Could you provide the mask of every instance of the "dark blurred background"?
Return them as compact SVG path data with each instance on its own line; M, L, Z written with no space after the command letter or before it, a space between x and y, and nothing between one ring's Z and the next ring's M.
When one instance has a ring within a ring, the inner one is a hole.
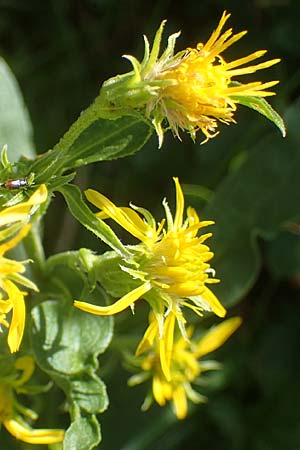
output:
M227 25L237 32L247 29L248 34L224 54L228 60L239 58L258 49L268 49L267 58L281 57L282 63L248 78L254 80L280 79L281 83L274 88L278 94L270 100L272 105L283 114L298 99L300 79L300 48L299 44L300 4L299 0L248 0L241 2L231 0L171 1L63 0L0 0L0 53L12 69L21 87L33 124L36 149L40 153L54 146L61 136L98 93L102 82L111 76L131 70L128 61L121 58L121 54L132 54L141 59L143 52L143 33L151 40L162 19L167 19L165 37L181 29L182 33L176 44L178 50L206 40L217 24L224 9L232 13ZM223 374L216 378L213 388L208 389L209 403L193 409L190 416L183 422L177 423L157 407L141 416L139 406L145 393L145 386L133 389L126 387L127 374L119 367L112 377L105 376L112 407L101 418L103 438L101 448L108 450L195 450L208 448L222 450L300 450L300 396L299 373L300 258L299 233L298 227L295 233L281 233L272 244L260 242L260 252L264 256L261 270L246 296L230 313L243 315L244 326L218 354L218 359L226 362ZM182 136L182 143L167 134L162 150L158 150L155 135L143 149L131 158L89 166L79 170L76 182L83 189L90 187L100 190L118 204L132 201L153 211L160 217L162 213L160 199L173 193L172 176L178 176L186 186L199 184L213 192L226 177L232 164L239 156L252 151L261 138L271 132L279 134L272 124L254 112L241 107L236 114L237 125L220 125L220 135L203 146L199 146L202 136L194 144L188 136ZM100 248L99 242L74 222L65 210L63 202L58 196L50 207L45 229L47 254L86 245L96 250ZM205 207L205 199L197 199L194 206ZM285 250L287 254L278 269L276 262L281 259ZM20 448L16 443L4 449Z

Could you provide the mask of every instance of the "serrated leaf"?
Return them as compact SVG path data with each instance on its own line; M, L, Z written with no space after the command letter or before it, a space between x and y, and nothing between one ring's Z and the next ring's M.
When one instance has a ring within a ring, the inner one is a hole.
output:
M66 201L68 205L70 211L75 218L90 231L91 231L98 237L114 249L117 253L126 254L126 250L122 244L109 226L103 221L97 218L88 207L82 198L81 191L76 186L72 185L67 185L59 189Z
M286 222L300 216L300 179L299 175L300 159L300 154L299 150L300 142L298 133L298 146L295 140L295 131L292 139L280 140L273 135L265 139L254 149L249 152L249 157L237 171L228 175L224 181L217 189L214 196L202 213L205 218L215 220L216 224L212 230L214 234L209 244L215 253L212 265L217 271L217 276L221 279L221 283L214 286L214 291L225 306L233 305L244 296L256 280L261 264L261 257L257 241L258 236L274 237ZM297 113L300 114L300 106L298 102Z
M93 416L81 417L72 422L72 423L65 435L63 450L91 450L100 442L101 438L100 427L95 416L91 415Z
M258 112L275 124L275 125L280 131L283 137L287 136L286 135L286 130L284 122L282 118L271 106L264 98L247 96L243 96L234 98L238 101L238 103Z
M20 89L12 72L4 60L0 57L0 150L6 143L8 146L8 156L10 161L14 162L18 160L22 155L26 157L31 158L35 156L34 148L32 138L32 128L28 112L25 105Z

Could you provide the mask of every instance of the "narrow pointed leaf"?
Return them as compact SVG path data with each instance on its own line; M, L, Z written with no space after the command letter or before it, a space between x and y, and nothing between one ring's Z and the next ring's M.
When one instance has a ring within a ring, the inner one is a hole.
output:
M90 210L82 198L81 191L76 186L72 185L67 185L59 189L66 201L68 205L70 211L77 220L89 230L106 243L118 253L126 253L125 249L117 237L108 225L103 221L97 218L94 213Z
M264 98L256 97L241 96L235 99L241 104L260 113L268 119L275 124L275 125L280 131L283 137L287 136L286 135L286 130L284 122L282 118L271 106Z

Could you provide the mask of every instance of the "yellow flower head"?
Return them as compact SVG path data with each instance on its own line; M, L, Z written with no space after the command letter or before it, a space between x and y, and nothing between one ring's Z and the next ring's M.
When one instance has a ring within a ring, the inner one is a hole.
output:
M165 199L163 202L166 218L157 224L149 211L138 207L124 208L118 207L100 193L89 189L86 194L89 201L102 210L97 217L105 218L110 217L135 237L141 241L139 245L127 247L132 258L124 258L123 273L139 282L137 286L112 305L104 307L96 306L85 302L75 301L75 306L90 313L102 315L112 315L124 310L141 298L146 298L153 310L157 321L160 338L164 343L163 347L168 349L161 354L163 370L168 374L168 359L164 354L169 354L172 347L174 329L176 321L183 335L185 335L183 308L187 307L202 317L204 311L211 311L221 317L225 316L226 311L207 285L220 281L210 276L215 273L210 267L209 261L214 256L205 242L210 237L211 233L198 235L199 230L214 223L210 221L201 221L193 208L189 207L187 211L187 216L184 220L184 197L178 179L174 178L176 189L176 210L174 218ZM154 333L150 326L145 335L141 347L145 350L147 346L152 345Z
M181 336L175 341L170 358L170 379L166 378L160 363L160 340L156 338L150 351L144 356L135 361L136 365L143 370L129 379L129 385L135 385L152 378L152 395L147 398L143 405L142 409L146 409L151 405L152 397L160 406L164 406L167 402L172 401L173 409L178 419L185 419L188 409L188 399L195 403L199 403L207 400L192 388L191 384L199 379L199 378L204 371L220 368L215 361L200 361L202 357L212 352L221 346L235 331L241 325L241 320L238 316L227 320L212 328L198 341L188 341ZM150 324L155 323L153 316L150 320ZM191 338L192 328L188 330Z
M149 42L145 36L145 51L143 61L139 62L136 58L130 55L124 55L131 63L133 67L133 72L110 79L103 86L102 99L106 104L107 109L115 107L116 112L135 107L151 119L159 138L159 146L162 145L164 130L163 123L165 119L175 135L179 137L179 130L187 130L194 139L197 131L201 130L205 136L205 142L210 138L216 136L219 121L226 123L234 122L234 112L238 103L242 101L242 97L267 97L275 93L267 90L279 82L273 81L264 83L257 81L244 84L236 81L236 77L253 73L261 69L267 68L279 62L279 58L260 63L250 64L254 60L260 58L265 54L266 50L257 51L239 59L228 62L221 56L226 49L245 35L246 31L234 34L231 28L223 32L224 25L230 16L225 10L218 25L205 44L199 42L195 48L189 48L174 55L175 42L180 33L175 33L169 37L166 50L159 56L161 39L165 20L157 31L150 53ZM127 88L127 97L125 92Z
M0 332L1 330L1 325L9 329L7 341L11 352L16 352L19 348L23 335L25 323L25 306L24 297L27 293L21 290L16 286L19 284L31 289L37 290L36 285L21 274L25 272L25 263L29 261L18 262L4 257L5 253L12 249L26 236L30 229L30 224L27 223L31 215L41 203L45 202L47 198L47 190L45 185L41 185L27 201L5 208L0 211ZM11 312L10 324L6 317Z
M64 431L59 429L33 429L28 425L23 416L31 420L37 420L37 414L33 411L19 404L16 397L16 393L27 393L27 388L25 385L31 377L34 370L34 360L29 356L24 356L17 359L11 372L7 371L5 375L0 376L0 421L12 436L24 442L32 444L48 444L62 442L64 437Z

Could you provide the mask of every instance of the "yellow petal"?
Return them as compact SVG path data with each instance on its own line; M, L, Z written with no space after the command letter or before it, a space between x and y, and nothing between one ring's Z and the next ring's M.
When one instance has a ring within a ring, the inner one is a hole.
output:
M32 444L50 444L55 443L62 442L64 438L64 431L59 429L32 429L23 425L14 419L10 419L3 422L5 427L9 432L13 436L18 439L24 442Z
M139 230L139 236L147 236L152 230L148 223L138 214L135 210L128 207L120 207L119 209L127 216L126 218L128 219L135 228L135 229Z
M21 221L25 221L27 218L32 205L21 203L20 204L9 207L0 212L0 226L2 226L16 222Z
M0 313L6 314L12 309L12 305L10 301L8 300L0 300Z
M182 226L183 221L184 205L184 198L182 190L179 181L177 177L174 177L173 179L175 183L176 191L176 211L174 221L174 228L175 230L179 230Z
M152 389L154 398L156 401L160 406L164 406L166 402L166 397L165 399L164 391L165 383L163 383L160 377L154 376L153 378Z
M23 385L24 384L30 379L34 371L35 367L34 361L32 357L30 356L25 356L18 358L15 362L15 367L23 372L19 379L17 379L14 383L14 387Z
M130 292L124 296L119 300L111 305L104 307L99 306L80 301L74 301L74 306L84 311L97 315L113 315L118 313L124 310L131 305L136 301L143 295L151 289L151 283L147 282L135 289Z
M118 207L106 197L100 193L91 189L85 191L86 198L93 204L103 211L106 215L112 219L130 233L137 238L142 241L145 239L145 225L139 216L136 212L131 210L130 215L127 214L128 209Z
M12 354L18 350L21 343L24 331L25 323L25 307L24 296L22 292L18 289L16 285L9 280L5 280L4 285L4 289L6 290L13 308L12 317L11 321L7 341Z
M213 32L206 43L204 47L205 51L206 50L210 48L214 45L216 41L219 37L223 27L225 23L231 15L224 11L217 27Z
M175 413L178 419L183 419L186 417L188 408L186 393L184 388L183 385L180 385L174 390L173 395L173 403L175 411Z
M172 355L174 339L174 330L176 317L174 313L171 311L166 318L164 324L162 337L160 339L159 343L161 367L164 374L167 380L170 381L171 379L170 367Z
M31 227L31 225L29 223L22 227L22 228L18 233L18 234L8 241L0 245L0 254L2 255L6 253L9 250L15 247L28 233Z
M23 263L12 260L2 257L0 257L0 271L2 278L4 278L8 276L6 275L13 274L23 272L25 271L25 267L24 267ZM2 246L0 244L0 251L2 250Z
M204 287L204 292L200 295L204 298L203 299L207 301L211 307L213 312L218 316L223 318L226 314L226 310L215 295L206 287Z
M27 203L33 206L34 205L38 205L46 201L47 199L48 193L47 188L45 184L41 184L39 187L33 194L29 199Z
M227 339L232 335L241 324L242 321L240 317L233 317L223 322L215 327L211 329L201 338L196 347L195 352L197 358L212 352L224 344Z
M257 64L252 66L248 66L244 68L238 68L230 70L227 72L230 77L240 75L253 73L259 70L267 68L280 62L280 58L276 58L278 59L269 60L265 62Z
M152 346L155 338L156 337L158 336L158 324L155 318L155 316L150 323L145 333L136 350L135 355L138 356L140 355Z
M241 58L240 58L229 63L226 63L226 70L233 69L233 68L241 66L251 61L259 58L263 56L268 51L266 50L259 50L261 51L256 51L252 53L245 57Z
M0 314L0 325L5 326L3 327L9 328L9 323L6 319L6 318L5 314L1 313Z
M47 187L43 184L38 188L30 198L26 202L22 202L16 205L11 206L6 208L0 212L0 226L15 222L20 221L26 220L29 213L32 207L32 206L36 206L46 201L47 197Z

